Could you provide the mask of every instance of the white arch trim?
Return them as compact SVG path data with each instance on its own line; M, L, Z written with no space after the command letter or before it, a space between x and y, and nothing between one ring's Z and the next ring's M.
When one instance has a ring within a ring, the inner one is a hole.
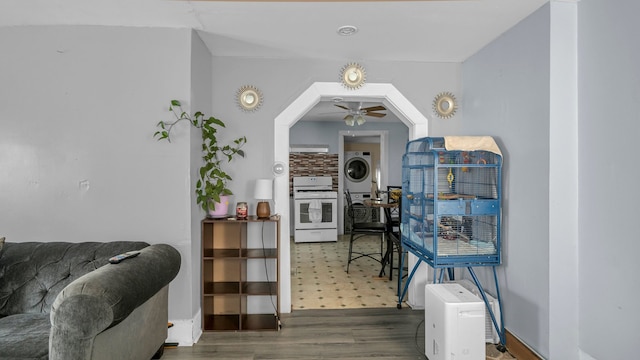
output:
M428 135L428 119L391 84L381 83L364 84L361 88L354 90L345 88L341 83L333 82L315 82L274 119L274 160L289 164L289 129L320 101L330 101L335 97L339 97L346 101L381 102L401 120L409 128L409 139L424 137ZM275 178L274 204L275 210L281 217L280 261L278 265L280 269L280 308L282 313L289 313L291 309L291 272L290 231L290 220L289 175L288 167L283 175Z

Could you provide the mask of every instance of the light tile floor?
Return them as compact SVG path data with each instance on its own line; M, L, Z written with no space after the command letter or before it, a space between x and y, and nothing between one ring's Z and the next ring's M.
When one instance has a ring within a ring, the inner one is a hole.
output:
M349 239L349 235L343 235L335 242L309 243L299 243L291 242L292 258L294 273L292 277L292 309L335 309L389 307L396 307L398 299L396 290L397 284L395 273L392 282L388 278L388 266L384 277L378 277L381 267L380 263L365 257L352 261L349 272L346 272ZM380 238L375 236L367 236L357 240L354 244L354 249L364 249L368 252L373 252L380 247Z

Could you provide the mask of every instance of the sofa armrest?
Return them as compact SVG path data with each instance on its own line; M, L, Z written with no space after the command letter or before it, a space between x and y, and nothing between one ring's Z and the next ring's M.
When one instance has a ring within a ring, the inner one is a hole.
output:
M116 264L108 264L77 279L64 288L56 298L51 308L51 321L52 327L49 347L51 358L82 359L89 358L94 337L101 332L117 324L127 317L131 312L150 298L174 279L180 269L180 254L171 246L164 244L157 244L142 249L139 255ZM62 357L55 357L55 354L66 354Z

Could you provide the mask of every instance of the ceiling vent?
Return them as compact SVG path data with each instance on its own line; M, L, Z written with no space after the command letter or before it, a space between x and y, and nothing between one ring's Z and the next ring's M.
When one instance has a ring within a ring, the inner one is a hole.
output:
M329 146L327 145L315 145L302 144L298 145L290 145L290 153L328 153L329 151Z

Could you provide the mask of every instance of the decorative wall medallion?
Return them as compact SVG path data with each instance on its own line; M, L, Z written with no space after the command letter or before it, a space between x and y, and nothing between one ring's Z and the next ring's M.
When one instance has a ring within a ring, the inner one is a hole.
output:
M357 89L363 85L366 79L366 73L364 68L359 64L355 63L351 63L344 66L341 71L341 81L344 86L350 89Z
M456 113L457 109L457 103L455 97L452 93L448 92L442 92L437 95L434 99L433 104L433 109L437 116L444 119L447 119L451 117Z
M247 85L241 87L237 92L237 98L238 104L242 110L247 111L254 111L258 109L262 104L263 99L261 91L257 88L251 85Z

